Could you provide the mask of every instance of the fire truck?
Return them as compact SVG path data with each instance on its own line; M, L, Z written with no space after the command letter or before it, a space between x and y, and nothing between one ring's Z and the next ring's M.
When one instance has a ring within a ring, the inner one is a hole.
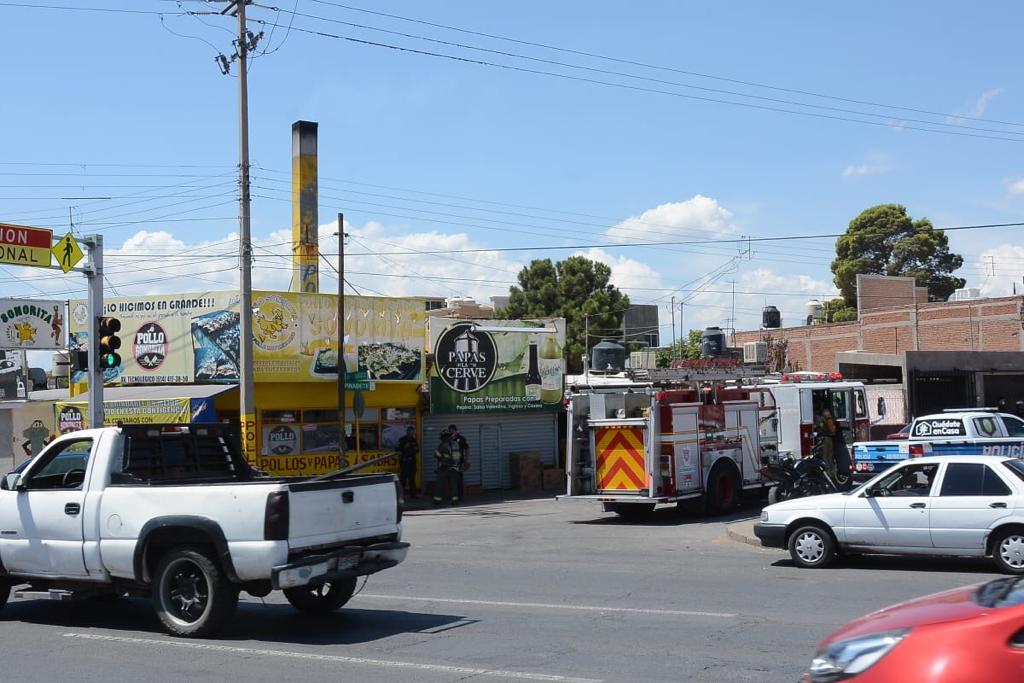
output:
M811 454L815 417L827 406L851 438L868 428L863 384L843 381L835 374L806 373L768 376L763 370L726 359L702 359L676 368L630 371L614 376L589 376L567 383L567 493L563 498L601 502L605 509L629 518L649 514L657 505L688 502L701 503L707 512L721 514L736 506L744 492L759 492L766 484L761 471L765 457L804 457Z

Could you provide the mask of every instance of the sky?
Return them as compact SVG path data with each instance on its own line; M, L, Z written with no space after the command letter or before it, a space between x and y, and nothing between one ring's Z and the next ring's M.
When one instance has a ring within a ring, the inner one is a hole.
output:
M253 182L254 287L280 290L289 284L291 123L299 119L319 122L321 248L336 265L336 214L345 213L347 281L362 294L490 297L503 294L529 260L582 254L606 263L632 302L660 305L663 342L672 339L672 300L678 327L758 327L762 306L777 305L786 324L798 324L807 299L831 297L834 237L770 242L767 237L840 234L859 212L878 203L897 202L940 227L1016 222L1024 216L1024 106L1017 50L1024 6L1008 2L965 5L957 2L755 3L578 1L546 2L278 0L250 8L250 30L264 33L250 71L250 136ZM104 234L108 297L237 288L238 80L221 74L215 57L233 52L234 18L182 13L215 11L224 3L163 0L0 0L0 222ZM1024 235L1019 227L950 231L950 246L966 260L959 274L988 295L1009 295L1024 273ZM0 270L3 296L84 298L83 277L7 266ZM321 289L336 292L337 282L328 266L321 268ZM641 247L639 242L701 242Z

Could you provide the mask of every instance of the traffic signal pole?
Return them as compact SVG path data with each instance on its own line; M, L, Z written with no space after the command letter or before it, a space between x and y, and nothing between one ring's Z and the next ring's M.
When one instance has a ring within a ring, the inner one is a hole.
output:
M99 322L103 312L103 272L102 235L97 234L84 237L81 240L88 249L88 261L83 270L86 276L88 285L88 297L87 302L89 321L89 365L87 374L88 380L88 417L90 427L96 428L104 426L103 392L104 380L104 369L99 361Z

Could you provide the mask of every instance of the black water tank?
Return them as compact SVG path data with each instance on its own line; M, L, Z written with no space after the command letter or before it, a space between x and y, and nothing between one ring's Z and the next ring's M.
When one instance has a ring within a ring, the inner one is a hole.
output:
M591 370L601 372L611 372L615 373L622 372L624 368L626 352L624 346L613 339L604 339L592 348Z
M725 353L726 345L726 334L718 327L707 327L701 335L701 353L702 357L709 358L720 357Z
M773 305L768 305L763 308L762 315L762 328L767 329L777 329L781 327L781 312Z

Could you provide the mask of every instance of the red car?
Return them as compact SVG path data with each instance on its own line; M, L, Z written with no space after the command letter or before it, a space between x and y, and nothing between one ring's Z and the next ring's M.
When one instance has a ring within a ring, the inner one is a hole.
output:
M1024 681L1024 578L1003 578L986 583L927 596L886 608L855 620L831 635L822 642L808 672L801 679L801 683L829 683L851 680L855 683L1019 683Z
M908 423L899 430L898 431L888 435L884 438L887 440L893 440L908 439L910 436L910 430L913 423Z

